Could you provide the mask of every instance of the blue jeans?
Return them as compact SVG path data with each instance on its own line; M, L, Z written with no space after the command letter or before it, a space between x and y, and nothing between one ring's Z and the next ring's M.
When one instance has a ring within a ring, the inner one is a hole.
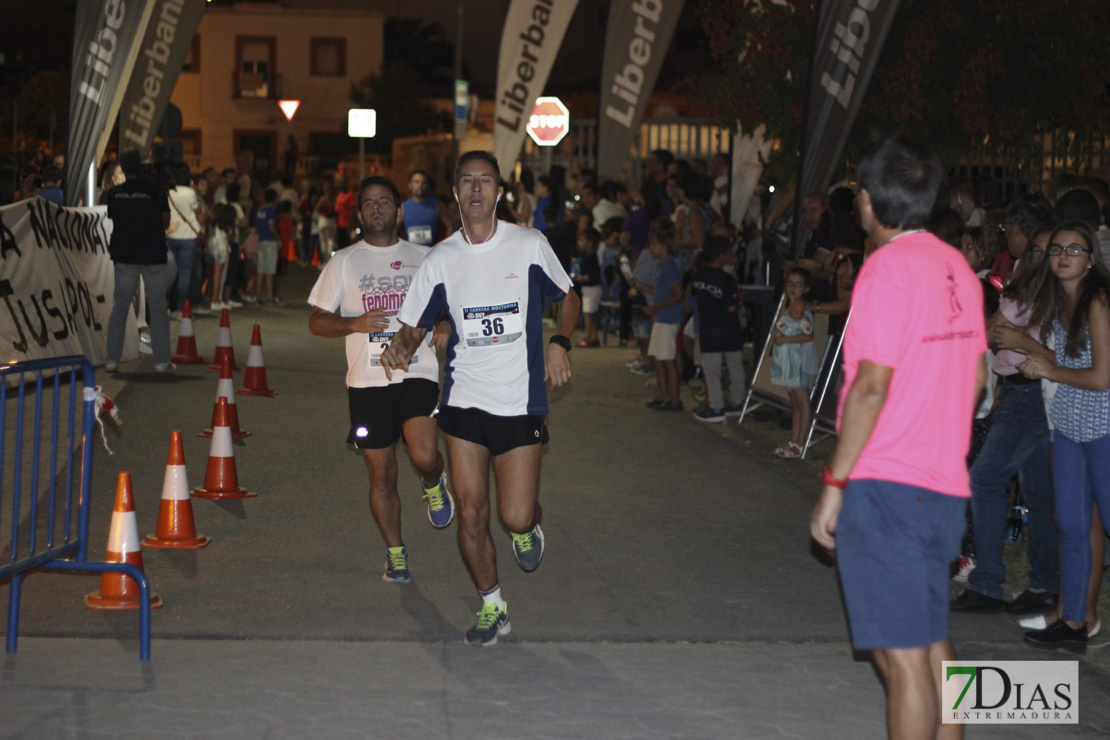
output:
M1002 560L1003 541L1009 505L1008 490L1011 478L1017 471L1024 501L1029 510L1028 555L1031 567L1029 588L1056 593L1059 583L1056 527L1053 518L1053 490L1049 459L1049 438L1040 382L1017 385L999 385L1000 399L992 415L991 427L983 447L970 472L972 495L971 504L977 565L968 578L969 589L993 598L1003 598L1002 586L1006 575Z
M1063 618L1067 620L1086 621L1088 586L1092 565L1090 534L1092 519L1092 503L1097 504L1105 522L1110 511L1110 435L1083 443L1075 442L1057 431L1054 438L1054 481L1057 493L1056 506L1060 545Z
M197 239L167 239L167 247L173 256L177 269L175 281L171 281L169 296L169 307L171 311L179 310L189 295L190 283L197 245Z

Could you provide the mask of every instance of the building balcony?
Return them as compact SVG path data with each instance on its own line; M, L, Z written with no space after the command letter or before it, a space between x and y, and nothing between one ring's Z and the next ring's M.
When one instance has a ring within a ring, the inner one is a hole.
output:
M233 76L232 89L232 97L238 99L259 99L276 100L281 98L282 76L277 73L262 73L234 72Z

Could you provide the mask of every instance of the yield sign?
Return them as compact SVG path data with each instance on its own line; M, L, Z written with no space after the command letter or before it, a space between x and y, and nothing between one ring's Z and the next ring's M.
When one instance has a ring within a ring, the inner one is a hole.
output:
M531 139L539 146L555 146L569 133L569 111L558 97L539 97L536 102L530 117L526 130Z
M284 99L278 101L278 105L287 119L287 120L291 122L301 102L299 99Z

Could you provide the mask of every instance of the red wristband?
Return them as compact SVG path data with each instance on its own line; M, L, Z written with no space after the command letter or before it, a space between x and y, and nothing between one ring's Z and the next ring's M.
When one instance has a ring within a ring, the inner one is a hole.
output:
M826 465L823 469L821 480L823 485L830 486L840 489L844 489L848 482L848 478L840 479L834 477L830 467Z

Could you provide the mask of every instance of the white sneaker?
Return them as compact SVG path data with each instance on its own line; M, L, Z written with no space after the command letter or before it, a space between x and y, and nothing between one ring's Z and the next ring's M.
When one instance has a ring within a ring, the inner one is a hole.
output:
M233 309L238 308L242 308L244 304L240 302L234 300L230 300L223 303L222 306L224 308Z
M139 345L138 349L141 354L153 355L153 351L151 345L151 337L149 331L140 331L139 336Z
M161 374L166 373L172 373L176 371L177 367L174 363L170 362L164 363L156 363L153 368L153 372Z
M1034 616L1023 618L1018 620L1018 625L1022 628L1032 630L1044 630L1047 626L1046 615L1034 615ZM1101 630L1101 620L1096 620L1094 626L1088 630L1088 639L1092 638L1098 635Z
M118 372L119 368L119 364L117 361L107 360L104 365L104 370L109 373L113 373Z

